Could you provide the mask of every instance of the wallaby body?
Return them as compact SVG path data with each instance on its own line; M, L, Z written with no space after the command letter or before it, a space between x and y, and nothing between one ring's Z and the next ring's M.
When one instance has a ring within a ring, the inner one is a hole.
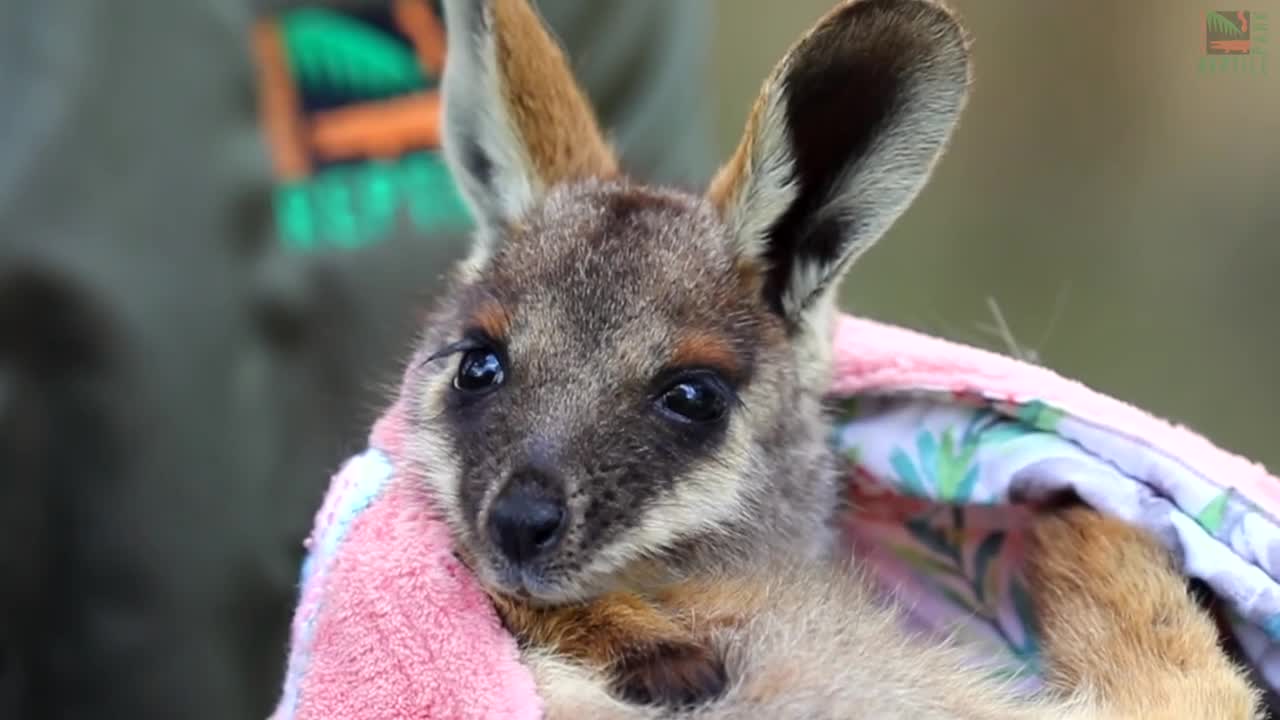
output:
M628 704L607 691L611 679L570 661L555 643L532 643L525 655L540 681L549 720L587 717L614 720L773 718L897 720L1144 720L1239 719L1259 717L1251 687L1218 649L1215 626L1198 610L1165 552L1147 535L1081 507L1039 519L1034 529L1029 581L1034 600L1044 612L1041 622L1051 692L1034 699L1021 698L973 664L973 657L944 645L904 636L896 612L870 595L861 576L845 568L765 562L756 572L729 577L710 576L681 586L662 597L663 608L676 613L696 633L706 633L713 651L725 657L730 684L723 697L685 714Z
M833 551L840 492L820 407L828 379L834 287L855 258L884 233L924 185L964 105L969 75L967 39L949 12L927 0L859 0L840 4L795 45L766 82L737 151L703 195L639 185L623 176L562 56L525 0L445 0L449 47L444 78L445 152L479 224L476 251L455 277L455 290L431 317L410 374L411 455L453 533L459 554L485 585L535 671L551 717L1004 718L1252 717L1253 692L1216 647L1214 633L1162 553L1142 534L1082 510L1041 519L1032 583L1043 612L1051 681L1065 693L1026 701L990 681L953 650L907 639ZM1121 564L1116 549L1139 554Z

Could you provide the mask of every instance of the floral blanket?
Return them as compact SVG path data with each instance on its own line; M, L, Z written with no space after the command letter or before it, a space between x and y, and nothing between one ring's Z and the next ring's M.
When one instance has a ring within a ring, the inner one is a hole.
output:
M1235 489L1219 489L1174 467L1160 485L1178 490L1175 497L1166 496L1137 475L1161 466L1141 442L1110 434L1035 400L1020 404L890 398L864 398L847 401L831 440L846 461L856 510L849 515L847 528L858 556L871 565L885 590L912 608L910 618L914 629L942 634L958 633L979 659L992 662L994 672L1034 682L1038 672L1037 640L1032 629L1033 610L1020 570L1024 528L1029 515L1018 503L1071 488L1089 503L1154 530L1179 551L1187 574L1204 580L1225 601L1242 647L1274 687L1280 678L1280 607L1275 578L1253 561L1275 562L1275 522Z

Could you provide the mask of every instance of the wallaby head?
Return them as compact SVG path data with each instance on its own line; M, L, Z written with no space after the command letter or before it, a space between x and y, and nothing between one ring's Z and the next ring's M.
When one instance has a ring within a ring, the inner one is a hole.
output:
M409 378L414 455L464 555L491 588L544 601L567 601L778 547L796 553L824 550L824 526L837 502L821 417L834 289L852 261L882 235L923 186L962 109L968 81L967 45L962 29L945 9L927 0L858 0L837 6L792 48L766 81L736 152L703 195L640 185L625 178L558 46L524 0L445 0L448 48L443 86L445 155L479 224L475 251L430 321Z

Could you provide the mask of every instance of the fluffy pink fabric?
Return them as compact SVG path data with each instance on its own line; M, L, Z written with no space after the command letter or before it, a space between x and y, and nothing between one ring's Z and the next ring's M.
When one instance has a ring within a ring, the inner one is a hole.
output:
M358 519L328 576L325 617L316 629L307 691L301 694L296 717L332 720L343 718L474 718L515 719L539 717L540 707L530 675L519 665L513 642L498 623L483 593L449 551L449 540L443 527L424 512L412 490L393 487L381 502L376 503Z
M1074 417L1142 439L1151 446L1164 449L1200 475L1224 479L1221 486L1234 488L1270 508L1280 507L1280 486L1264 467L1222 450L1200 435L1157 418L1130 405L1098 393L1077 382L1068 380L1049 370L1020 362L1008 357L942 340L898 327L846 316L842 318L836 332L834 394L913 392L928 390L977 395L1013 403L1033 399L1067 410Z
M541 705L530 672L520 664L513 638L506 632L472 574L454 557L445 525L433 515L422 488L394 470L381 488L356 490L360 470L349 464L335 479L308 544L317 567L305 585L295 624L286 696L273 718L304 720L461 720L465 719L532 720L541 716ZM399 455L403 427L398 403L376 426L372 443L390 456ZM341 528L344 513L351 515L349 525Z

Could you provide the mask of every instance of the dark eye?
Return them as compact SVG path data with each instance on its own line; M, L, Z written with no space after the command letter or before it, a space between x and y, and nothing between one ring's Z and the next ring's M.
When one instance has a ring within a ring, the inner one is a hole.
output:
M679 420L702 424L714 422L722 418L727 408L727 403L724 391L706 379L689 378L680 381L668 388L658 399L657 403L663 411Z
M496 352L488 349L474 349L468 351L463 355L454 384L457 389L468 392L482 392L499 386L504 380L505 374L501 359Z

